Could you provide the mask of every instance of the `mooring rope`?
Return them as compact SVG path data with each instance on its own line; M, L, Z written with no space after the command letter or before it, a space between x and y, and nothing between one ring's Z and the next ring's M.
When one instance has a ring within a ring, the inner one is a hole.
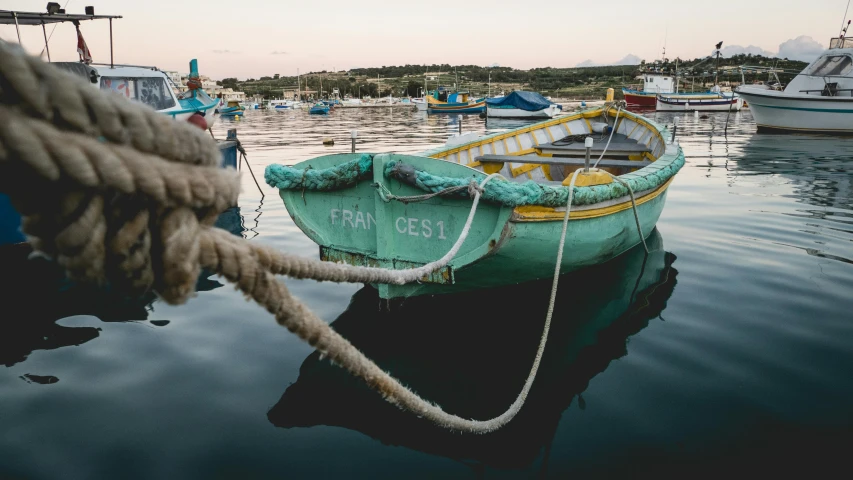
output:
M557 261L550 306L538 352L522 391L507 411L491 420L469 420L446 412L412 392L379 367L299 301L275 275L345 282L395 283L415 281L446 264L457 253L469 231L483 188L495 175L488 176L475 191L471 211L457 243L443 258L417 269L398 271L333 264L295 257L243 240L213 226L218 213L235 204L240 187L237 172L219 169L220 155L215 143L195 127L172 120L145 107L98 90L79 79L24 54L22 50L0 40L0 132L0 191L6 192L23 218L22 227L34 249L56 259L73 279L111 285L133 294L153 290L168 304L183 304L192 294L202 267L219 274L274 315L279 323L384 396L387 401L448 429L482 434L502 427L519 412L534 381L547 337L560 267ZM572 200L571 187L557 259L561 259Z

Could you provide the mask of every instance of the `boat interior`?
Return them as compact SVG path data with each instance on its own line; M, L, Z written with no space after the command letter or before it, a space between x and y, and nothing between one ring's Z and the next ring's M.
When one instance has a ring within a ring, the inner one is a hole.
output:
M512 132L496 134L453 148L426 152L428 156L469 166L488 174L499 173L508 179L518 182L532 180L543 184L558 185L568 181L574 171L584 167L586 154L585 139L590 136L594 141L590 152L590 167L604 154L598 164L599 168L617 176L649 166L664 153L666 146L662 133L658 128L640 117L620 112L617 120L617 108L588 111L561 117ZM611 138L610 128L615 130Z

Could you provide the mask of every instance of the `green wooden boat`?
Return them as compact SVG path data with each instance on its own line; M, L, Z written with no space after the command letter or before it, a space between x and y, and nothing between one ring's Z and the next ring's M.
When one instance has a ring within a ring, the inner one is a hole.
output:
M319 245L321 260L357 265L402 269L418 267L445 256L460 235L473 203L465 185L485 179L489 174L498 173L504 178L491 180L485 187L469 233L457 255L446 266L410 285L377 285L381 298L392 298L442 293L520 283L553 275L572 172L583 168L584 137L594 137L593 163L610 140L597 172L579 174L573 190L572 208L561 269L563 273L610 260L641 242L628 189L610 177L617 176L633 188L636 210L643 235L650 235L664 207L668 185L684 163L683 153L664 128L638 115L608 107L593 109L459 144L434 149L419 155L377 154L343 154L322 156L292 166L270 165L264 175L268 184L278 188L287 209L298 226ZM424 199L424 195L438 192L451 193ZM403 202L394 197L416 197Z

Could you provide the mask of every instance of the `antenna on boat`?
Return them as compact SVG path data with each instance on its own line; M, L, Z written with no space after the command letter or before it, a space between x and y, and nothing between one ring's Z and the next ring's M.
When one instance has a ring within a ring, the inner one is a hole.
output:
M846 25L845 27L845 22L848 12L850 4L850 0L848 0L848 1L847 5L845 9L845 13L842 19L840 38L843 39L848 27L849 27L850 23L849 20Z

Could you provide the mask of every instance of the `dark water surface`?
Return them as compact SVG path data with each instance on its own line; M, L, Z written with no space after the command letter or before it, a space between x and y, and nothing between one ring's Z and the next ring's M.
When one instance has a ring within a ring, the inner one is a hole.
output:
M278 325L271 316L214 277L200 279L198 296L185 306L171 307L153 299L130 301L86 287L61 284L62 293L14 290L16 271L4 265L4 315L0 329L0 475L14 478L487 478L594 478L633 475L708 476L803 472L818 477L845 470L853 436L853 138L757 135L748 110L732 116L727 137L723 132L725 113L704 119L680 113L679 136L688 161L671 186L664 213L650 241L651 255L634 250L607 264L563 277L546 356L527 404L505 430L484 437L445 432L390 405ZM529 369L544 319L550 282L385 304L370 287L287 280L294 293L378 363L423 396L464 417L487 418L502 412L515 398ZM359 151L418 152L441 144L459 128L459 118L431 116L400 110L344 110L320 118L297 112L250 111L241 121L219 121L217 135L236 125L257 176L268 163L291 163L325 153L349 151L349 130L359 129ZM222 225L246 238L315 259L319 249L294 226L276 193L266 187L263 201L249 175L244 175L240 207L221 218ZM464 117L463 131L493 131L518 125ZM650 114L670 125L675 114ZM334 137L337 146L322 147L323 137Z

